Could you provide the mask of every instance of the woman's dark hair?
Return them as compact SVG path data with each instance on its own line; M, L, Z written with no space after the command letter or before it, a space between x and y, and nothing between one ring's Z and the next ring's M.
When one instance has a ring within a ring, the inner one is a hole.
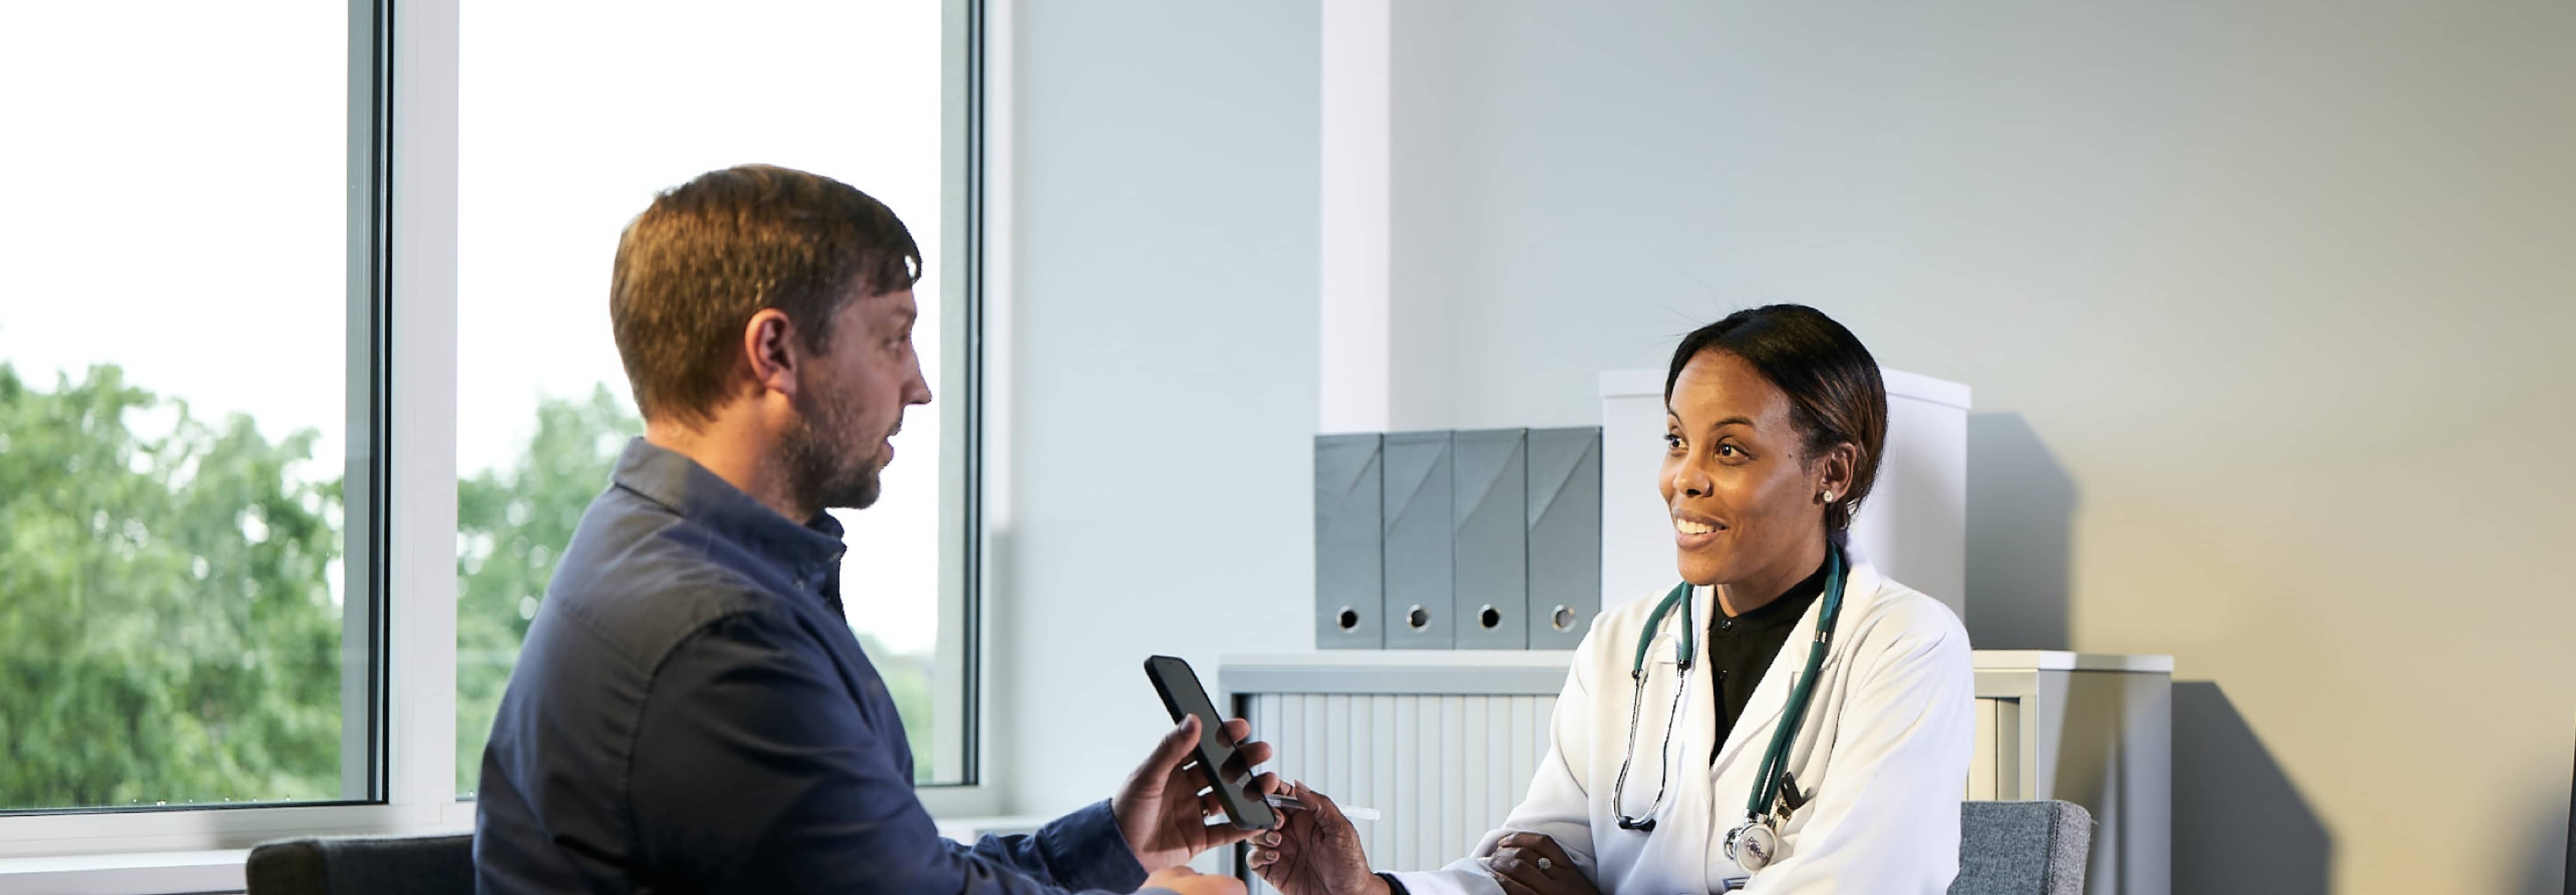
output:
M1722 352L1742 359L1789 397L1807 458L1812 459L1838 444L1851 443L1858 448L1851 489L1825 509L1827 531L1845 531L1874 483L1882 453L1888 417L1887 399L1877 363L1862 343L1844 327L1815 308L1784 303L1739 311L1684 336L1674 352L1663 393L1669 406L1675 381L1689 361L1706 352Z

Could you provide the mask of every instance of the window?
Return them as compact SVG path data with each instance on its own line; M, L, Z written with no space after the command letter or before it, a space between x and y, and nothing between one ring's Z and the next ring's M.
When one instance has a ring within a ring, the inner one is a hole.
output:
M428 833L466 827L482 742L526 620L577 513L606 482L606 461L637 428L605 321L606 275L617 231L658 190L708 169L755 160L803 167L855 183L902 214L926 253L917 341L939 402L910 412L879 506L844 517L852 545L843 588L853 624L896 688L926 785L925 802L948 814L995 810L974 765L978 495L975 264L977 2L516 4L482 0L350 0L346 5L146 3L0 5L0 162L19 175L0 214L0 858L159 849L234 849L293 834Z
M475 0L462 4L459 101L457 754L455 786L471 797L483 746L524 632L581 512L606 484L616 455L640 429L608 325L610 259L622 228L656 193L705 171L756 161L834 176L889 204L910 228L926 255L916 339L938 403L909 411L879 504L864 512L835 511L849 531L843 590L852 626L896 694L923 783L970 783L970 603L969 470L964 291L945 281L952 224L962 223L964 141L951 139L942 94L964 62L944 52L942 3L785 0L731 3L531 4Z
M351 128L352 20L347 5L157 3L0 4L0 167L14 173L0 229L0 503L0 811L182 808L381 799L374 640L381 589L372 584L374 463L375 322L370 245L371 127Z

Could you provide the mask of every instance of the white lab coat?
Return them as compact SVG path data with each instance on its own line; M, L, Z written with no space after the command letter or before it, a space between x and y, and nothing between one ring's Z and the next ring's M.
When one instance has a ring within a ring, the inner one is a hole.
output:
M1525 799L1469 856L1441 870L1394 874L1414 895L1500 895L1501 889L1479 864L1505 833L1527 831L1551 836L1605 895L1720 892L1727 880L1747 875L1723 850L1724 836L1740 823L1763 755L1811 647L1823 600L1814 601L1765 674L1713 765L1715 710L1705 628L1717 613L1713 588L1695 588L1692 616L1700 651L1671 744L1663 741L1674 694L1679 613L1669 613L1648 656L1650 675L1637 722L1637 752L1626 786L1626 811L1642 814L1657 793L1658 747L1668 749L1673 783L1650 834L1618 828L1611 799L1628 730L1632 664L1641 629L1662 593L1604 612L1578 648L1551 721L1551 747L1539 765ZM1807 719L1790 749L1790 770L1812 799L1783 826L1781 854L1743 889L1753 895L1840 893L1943 895L1957 872L1960 809L1973 743L1973 672L1967 635L1957 616L1938 601L1886 578L1847 548L1852 564L1834 640L1823 662Z

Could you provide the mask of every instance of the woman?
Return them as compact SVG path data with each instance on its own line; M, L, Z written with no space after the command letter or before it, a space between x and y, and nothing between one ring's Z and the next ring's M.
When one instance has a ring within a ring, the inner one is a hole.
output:
M1552 720L1552 743L1522 803L1467 857L1439 871L1371 874L1355 832L1328 798L1299 786L1290 792L1314 810L1288 812L1285 826L1256 838L1251 866L1288 895L1503 893L1839 892L1943 894L1957 871L1959 808L1972 746L1973 677L1967 638L1958 618L1937 601L1884 577L1843 536L1878 471L1888 410L1874 359L1847 329L1811 307L1780 305L1739 312L1687 336L1674 353L1666 380L1667 451L1658 485L1672 517L1682 586L1605 612L1578 648Z

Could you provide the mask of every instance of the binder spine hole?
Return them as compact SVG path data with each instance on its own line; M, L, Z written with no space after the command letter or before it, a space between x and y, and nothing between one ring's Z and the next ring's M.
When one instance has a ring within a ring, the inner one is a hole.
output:
M1551 622L1554 628L1559 631L1570 631L1578 620L1574 612L1567 606L1561 604L1555 607L1551 617Z
M1345 606L1341 609L1337 617L1337 624L1340 629L1346 631L1355 631L1360 625L1360 616L1353 608Z
M1422 606L1417 604L1410 607L1406 616L1408 626L1415 631L1427 630L1431 621L1430 613Z
M1480 625L1484 628L1489 630L1497 627L1502 620L1501 613L1493 605L1484 605L1478 616Z

